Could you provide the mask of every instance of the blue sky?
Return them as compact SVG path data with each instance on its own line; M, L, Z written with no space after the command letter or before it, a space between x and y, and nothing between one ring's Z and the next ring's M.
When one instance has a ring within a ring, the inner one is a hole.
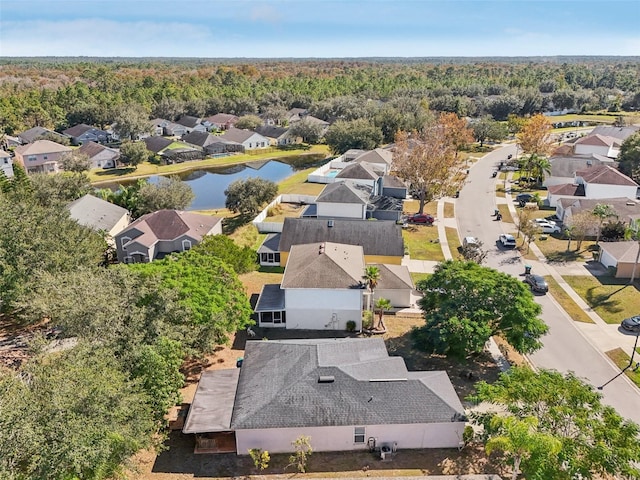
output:
M500 56L589 55L640 55L640 0L506 0L496 1L474 0L90 0L0 0L0 56L255 57L325 57Z

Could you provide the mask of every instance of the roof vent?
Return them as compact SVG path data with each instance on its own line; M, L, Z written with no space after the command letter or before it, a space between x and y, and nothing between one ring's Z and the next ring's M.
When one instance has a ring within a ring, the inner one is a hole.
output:
M588 165L586 166L590 166L589 167L593 165L593 162L591 160L587 160L586 164Z
M325 244L323 243L322 242L319 246L319 249L318 254L321 255L324 253L325 248Z
M318 378L318 383L334 383L335 379L336 378L332 375L320 375Z
M334 225L334 220L328 220L327 224L329 228L333 227Z

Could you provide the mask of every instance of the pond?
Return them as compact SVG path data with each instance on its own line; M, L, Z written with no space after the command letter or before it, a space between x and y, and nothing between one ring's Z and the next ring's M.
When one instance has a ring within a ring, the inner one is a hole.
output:
M284 160L271 160L252 162L227 167L200 169L177 174L179 178L189 184L195 195L193 202L188 206L186 210L204 210L225 208L225 198L224 192L231 183L236 180L257 177L278 183L290 176L298 170L305 168L318 162L319 158L315 154L304 157L288 158ZM118 185L128 185L136 181L130 180L104 186L108 188L118 188ZM148 177L149 182L153 183L159 181L160 175Z

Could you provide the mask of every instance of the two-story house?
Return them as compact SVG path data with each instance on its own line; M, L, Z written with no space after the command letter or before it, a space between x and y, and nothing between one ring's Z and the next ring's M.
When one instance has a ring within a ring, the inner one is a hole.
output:
M33 143L21 146L15 149L15 162L22 166L28 174L35 173L54 173L60 171L59 161L63 155L72 151L72 148L47 140L38 140Z

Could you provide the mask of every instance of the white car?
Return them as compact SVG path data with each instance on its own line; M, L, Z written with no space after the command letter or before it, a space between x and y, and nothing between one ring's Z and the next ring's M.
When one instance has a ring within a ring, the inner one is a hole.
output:
M556 224L556 222L551 220L548 220L544 218L536 218L535 221L538 224L543 224L547 223L555 226Z
M542 233L549 234L555 233L559 233L561 232L561 228L557 225L546 222L536 222Z
M499 236L499 240L504 247L516 247L516 241L512 234L502 234Z

